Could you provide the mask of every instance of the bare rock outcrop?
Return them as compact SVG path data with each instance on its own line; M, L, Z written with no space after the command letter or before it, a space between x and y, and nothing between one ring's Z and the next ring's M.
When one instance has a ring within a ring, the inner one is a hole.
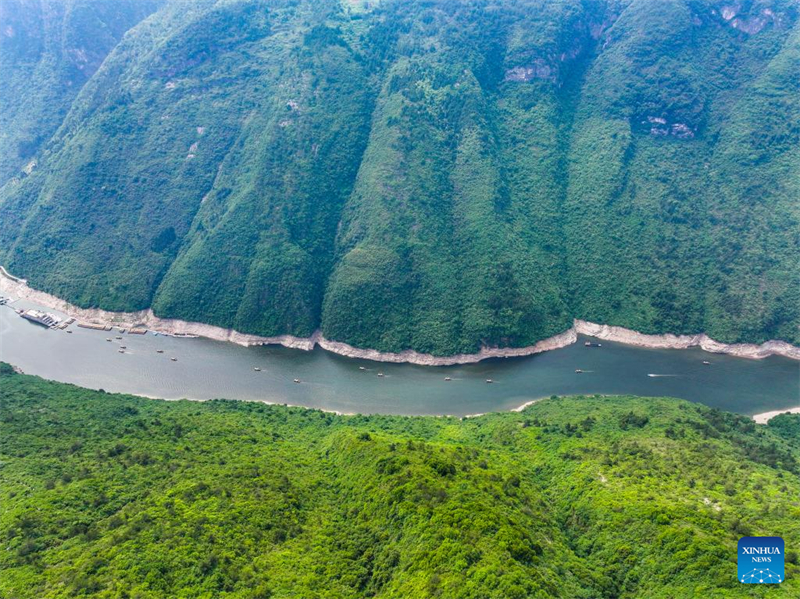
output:
M759 359L775 354L800 361L800 348L783 341L771 340L761 344L724 344L709 338L706 334L688 335L650 335L617 326L600 324L576 319L572 327L561 333L525 347L482 347L478 353L438 356L407 350L400 352L383 352L373 349L357 348L346 343L327 339L318 331L308 338L285 335L267 337L244 333L208 324L158 317L150 309L136 312L115 312L77 307L62 299L30 287L25 280L10 275L4 268L0 267L0 293L24 299L64 313L80 321L126 328L144 327L162 334L199 336L246 346L259 345L276 345L309 351L318 345L325 350L344 356L383 362L439 366L476 363L489 358L523 357L568 346L576 342L579 334L641 347L673 349L682 349L698 346L707 352L720 353L746 358Z

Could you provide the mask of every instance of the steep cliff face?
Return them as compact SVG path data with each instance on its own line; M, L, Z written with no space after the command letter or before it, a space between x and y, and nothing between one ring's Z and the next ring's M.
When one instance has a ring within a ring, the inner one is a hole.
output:
M36 166L37 151L55 132L78 93L120 41L125 32L153 12L162 4L162 0L122 0L118 2L85 0L8 0L0 3L0 70L3 74L0 89L0 184L21 171L29 174Z
M57 129L42 127L42 141L0 190L0 260L34 285L83 306L129 311L151 307L158 316L200 321L253 334L307 336L320 327L326 338L390 352L410 349L440 355L475 351L482 345L525 346L565 330L575 317L656 333L694 334L703 331L723 342L800 341L797 182L799 31L796 5L787 1L752 3L545 0L454 3L384 2L373 6L339 2L219 1L164 2L150 19L133 24L76 94L58 96L69 111ZM24 77L26 61L3 52L14 77Z

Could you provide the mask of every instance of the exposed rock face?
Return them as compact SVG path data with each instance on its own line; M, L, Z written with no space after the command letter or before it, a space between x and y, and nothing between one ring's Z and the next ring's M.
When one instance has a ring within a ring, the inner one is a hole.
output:
M729 21L735 17L738 13L741 7L737 4L733 5L728 5L721 7L721 13L722 17L725 21Z
M473 354L461 354L452 356L442 357L421 353L411 350L395 353L380 352L376 350L356 348L344 343L328 340L320 336L317 339L319 346L327 350L340 355L383 362L404 363L433 366L442 366L475 363L490 358L522 357L568 346L577 341L577 332L572 328L560 334L541 341L532 346L520 348L482 348L480 352Z
M577 333L602 339L649 348L682 349L698 346L703 350L714 353L722 353L745 358L760 359L773 355L780 355L793 359L800 360L800 348L781 341L771 340L759 345L755 344L726 344L715 341L704 334L690 335L674 335L670 334L656 335L645 334L621 327L593 323L581 320L575 320L575 327Z
M734 19L731 24L734 28L749 34L753 35L758 33L766 26L769 21L765 16L757 16L747 19Z
M689 139L694 137L694 131L690 129L688 125L681 123L673 123L670 129L670 134L680 139Z
M762 31L767 24L779 22L779 18L771 8L763 8L756 14L745 15L741 13L742 7L740 3L725 5L720 8L720 14L725 21L732 27L750 35L754 35Z
M556 74L554 69L545 61L541 59L535 59L533 63L527 66L517 66L506 71L505 76L505 81L524 82L528 82L537 79L552 81L556 81Z
M685 123L676 122L670 123L665 117L652 116L648 116L641 122L645 127L649 127L649 132L651 136L661 137L672 136L681 139L690 139L695 137L695 130Z
M0 270L0 292L16 298L25 299L64 313L81 321L89 323L108 324L119 327L130 328L137 326L166 334L193 335L245 345L276 344L299 349L312 350L316 342L315 338L300 338L289 335L273 337L263 337L240 333L236 331L202 323L156 317L150 309L136 312L114 312L97 309L86 309L75 306L66 301L28 286L25 281L11 276L4 270Z
M384 362L439 366L474 363L490 358L521 357L565 347L576 342L579 334L642 347L680 349L698 346L707 351L747 358L760 359L773 355L779 355L800 361L800 348L781 341L768 341L760 345L750 344L724 344L711 339L706 334L690 335L649 335L621 327L599 324L576 319L573 326L564 332L527 347L513 348L484 347L478 353L447 356L436 356L410 350L394 353L354 347L348 344L324 338L319 331L307 338L286 335L271 337L253 335L202 323L160 318L150 310L129 313L80 308L52 295L30 288L25 281L12 276L0 266L0 292L37 303L43 306L63 312L79 320L128 328L142 326L164 334L194 335L247 346L272 344L310 351L317 345L326 350L343 356Z

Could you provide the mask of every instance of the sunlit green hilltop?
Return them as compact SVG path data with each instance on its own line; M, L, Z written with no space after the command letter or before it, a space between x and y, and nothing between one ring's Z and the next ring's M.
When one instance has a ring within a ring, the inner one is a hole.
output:
M311 410L234 401L166 402L103 393L15 374L4 364L0 378L0 596L20 599L212 597L217 598L433 598L706 599L752 597L795 598L800 592L797 549L800 538L800 415L778 416L765 427L742 417L671 399L616 397L552 398L518 412L469 419L377 416L339 416ZM746 593L736 577L737 540L744 535L781 535L786 541L786 581L780 585L748 585Z

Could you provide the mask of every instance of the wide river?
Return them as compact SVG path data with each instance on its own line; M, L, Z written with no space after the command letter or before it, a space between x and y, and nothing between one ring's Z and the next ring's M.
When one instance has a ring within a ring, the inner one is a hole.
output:
M246 347L199 338L187 339L156 335L133 335L69 327L73 334L45 328L21 319L10 306L0 307L0 359L22 368L27 373L91 388L171 399L185 398L196 399L227 398L305 406L347 413L428 414L459 416L512 409L532 400L553 395L580 394L633 394L643 396L673 396L748 415L800 406L800 362L778 357L750 360L707 353L698 349L678 350L653 350L602 341L602 347L585 348L583 337L573 346L529 357L489 360L473 365L437 367L379 363L341 357L319 349L309 352L274 346ZM37 307L29 302L16 301L14 308Z

